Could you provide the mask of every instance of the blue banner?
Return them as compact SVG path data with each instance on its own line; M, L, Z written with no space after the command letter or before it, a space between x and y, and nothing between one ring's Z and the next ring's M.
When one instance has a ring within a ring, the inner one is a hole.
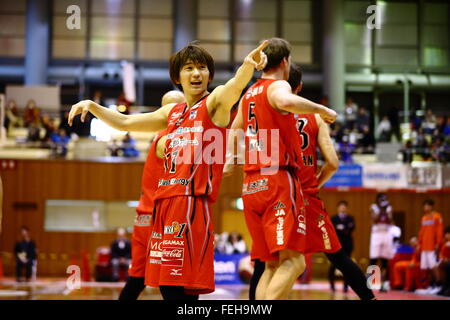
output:
M341 164L338 170L332 177L324 186L327 187L362 187L362 166L357 164Z
M240 279L239 272L239 264L242 259L248 256L248 254L233 254L229 255L216 253L214 259L215 283L218 284L243 284L244 282Z

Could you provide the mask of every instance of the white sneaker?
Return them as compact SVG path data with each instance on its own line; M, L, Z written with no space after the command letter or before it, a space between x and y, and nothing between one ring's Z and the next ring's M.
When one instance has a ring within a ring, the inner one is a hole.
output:
M429 294L436 295L441 289L441 287L432 287L434 288L430 288L429 293Z
M427 289L416 289L414 292L414 293L424 295L428 294L429 288L425 288Z

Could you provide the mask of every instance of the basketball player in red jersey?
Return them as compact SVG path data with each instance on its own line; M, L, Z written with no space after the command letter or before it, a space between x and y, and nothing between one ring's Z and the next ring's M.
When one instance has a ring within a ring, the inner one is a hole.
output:
M294 113L318 113L328 122L333 122L336 118L336 113L330 109L293 94L287 81L290 67L290 45L285 39L273 38L265 50L268 62L261 79L249 88L241 100L240 108L231 128L245 128L245 162L244 167L245 175L243 189L244 211L247 224L253 241L252 251L252 259L259 259L266 262L266 268L259 282L256 292L256 299L286 299L295 281L305 268L304 255L306 230L303 199L301 188L297 175L298 163L302 157L301 152L300 140L295 127Z
M136 216L132 236L132 260L128 274L129 276L126 283L119 296L119 300L136 300L145 287L144 281L145 273L148 241L151 233L153 206L153 196L157 188L158 177L163 174L163 161L156 157L156 143L159 137L165 135L164 131L157 133L152 142L147 156L143 171L141 186L141 194L136 212ZM184 101L184 95L179 91L173 90L166 93L162 98L161 105L175 104L181 108ZM176 108L173 108L170 113L183 111Z
M231 108L239 99L241 93L253 75L254 69L263 69L267 62L266 56L262 51L269 42L265 41L248 55L234 77L224 85L217 87L211 94L206 90L214 75L214 61L208 52L199 46L191 44L174 54L170 60L170 74L172 82L183 89L186 101L183 105L183 112L168 113L172 110L173 105L164 106L153 113L130 115L123 115L103 107L89 100L82 101L73 106L70 112L68 121L71 125L75 115L81 114L82 122L89 111L97 117L116 129L130 131L159 131L167 128L167 135L158 140L156 153L160 158L164 158L165 173L158 181L158 189L155 194L154 223L150 243L150 276L146 284L159 287L164 299L195 299L199 293L206 293L214 291L213 247L213 238L211 216L211 204L217 197L224 162L225 148L225 128L229 125Z
M342 248L333 225L323 203L318 196L319 189L326 183L338 169L339 161L330 136L328 126L318 115L310 114L295 115L297 120L296 126L300 137L303 156L300 167L300 179L306 206L306 221L308 233L305 253L324 252L332 264L341 271L354 291L363 300L371 300L375 298L372 291L367 286L367 281L364 275L355 262L352 261ZM293 65L290 71L289 83L296 95L302 90L302 74L299 66ZM317 148L318 146L324 159L324 163L318 173L317 166Z

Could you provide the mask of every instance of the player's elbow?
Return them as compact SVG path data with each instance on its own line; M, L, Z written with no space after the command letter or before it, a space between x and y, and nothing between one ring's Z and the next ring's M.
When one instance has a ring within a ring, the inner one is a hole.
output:
M334 159L327 164L329 164L330 172L331 170L334 174L339 168L339 163L338 159Z
M290 111L292 104L290 100L284 97L279 97L281 98L276 99L275 103L277 108L284 111Z

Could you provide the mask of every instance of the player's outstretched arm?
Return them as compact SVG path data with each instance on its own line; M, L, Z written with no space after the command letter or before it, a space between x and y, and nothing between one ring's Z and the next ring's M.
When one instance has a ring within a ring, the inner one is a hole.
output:
M336 119L337 115L335 111L324 106L316 103L292 93L291 87L287 81L280 80L271 84L268 89L268 95L269 103L278 110L285 111L297 114L308 114L317 113L326 123L333 123Z
M261 70L267 65L267 58L262 50L267 46L269 42L265 40L245 58L243 63L236 72L235 76L224 85L219 86L215 88L208 99L207 104L208 110L210 114L214 114L214 122L221 127L227 126L229 122L229 114L232 107L239 99L242 92L252 77L255 69Z
M69 125L72 125L74 117L81 113L81 121L84 122L87 113L90 112L110 126L121 131L137 131L150 132L164 130L167 126L167 121L168 113L175 104L166 105L162 107L154 112L131 115L125 115L102 106L90 100L83 100L72 106L69 115L68 121Z
M338 170L339 164L339 160L331 139L328 126L320 117L316 116L319 128L318 135L318 143L320 150L325 162L320 171L318 175L318 187L321 188L334 174Z

